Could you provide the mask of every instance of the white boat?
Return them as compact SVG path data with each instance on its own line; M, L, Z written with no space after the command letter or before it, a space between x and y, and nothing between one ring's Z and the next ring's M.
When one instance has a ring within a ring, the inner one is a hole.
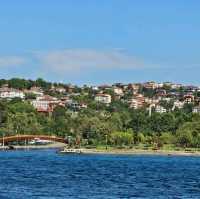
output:
M42 140L39 138L34 138L33 140L29 141L29 144L32 145L42 145L51 144L52 142L53 141L46 140Z
M70 153L75 154L80 154L83 152L79 149L75 149L65 148L63 150L59 151L59 153L68 154L72 154Z

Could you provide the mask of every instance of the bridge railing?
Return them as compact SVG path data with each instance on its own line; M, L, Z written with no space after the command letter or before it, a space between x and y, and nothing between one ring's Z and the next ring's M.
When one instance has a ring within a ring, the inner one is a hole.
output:
M61 137L54 136L40 135L21 135L17 134L19 135L9 136L5 136L1 138L0 139L0 143L4 143L2 142L6 143L16 141L31 140L36 139L34 138L38 138L42 140L47 140L59 142L63 143L67 143L66 139L65 139Z

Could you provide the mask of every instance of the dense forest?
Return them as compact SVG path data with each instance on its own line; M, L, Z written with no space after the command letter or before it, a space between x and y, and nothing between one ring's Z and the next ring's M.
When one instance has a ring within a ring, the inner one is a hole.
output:
M145 110L132 110L120 102L114 102L108 107L101 105L102 106L92 104L91 107L74 114L65 107L56 107L51 115L47 116L43 114L37 113L35 109L26 101L22 101L18 99L15 99L11 101L0 101L0 131L1 135L26 134L43 134L63 136L64 137L71 136L75 139L80 139L82 143L92 145L105 144L106 140L109 145L124 146L130 146L142 143L143 144L161 147L164 144L171 144L182 147L199 147L200 143L200 115L191 113L187 113L183 111L176 111L172 113L165 113L161 114L153 112L151 118Z

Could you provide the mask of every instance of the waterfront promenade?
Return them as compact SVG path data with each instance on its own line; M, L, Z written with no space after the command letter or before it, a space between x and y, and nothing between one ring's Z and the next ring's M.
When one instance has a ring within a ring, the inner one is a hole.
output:
M23 145L15 145L14 148L16 150L26 150L41 149L45 149L62 148L66 146L66 144L58 142L54 142L49 144L43 145L25 145L27 146ZM10 148L7 146L0 146L0 150L3 151L3 150L7 150Z

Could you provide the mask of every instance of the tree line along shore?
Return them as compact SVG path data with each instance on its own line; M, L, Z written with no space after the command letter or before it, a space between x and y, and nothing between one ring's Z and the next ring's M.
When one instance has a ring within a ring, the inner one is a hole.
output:
M44 93L57 98L69 97L76 102L87 104L86 108L64 106L58 104L54 106L51 112L47 113L38 111L30 101L36 98L35 94L29 92L23 99L17 97L10 99L0 98L0 136L6 136L20 134L43 134L60 136L69 139L70 145L78 145L87 148L109 148L126 149L157 150L161 149L166 150L179 150L198 151L200 144L200 115L192 111L193 103L185 103L183 108L159 113L153 109L150 116L147 107L132 108L126 102L125 98L130 96L125 92L124 100L114 97L113 89L105 91L112 96L112 100L109 104L94 100L97 91L89 87L84 86L83 88L75 87L73 91L66 91L65 94L54 89L66 86L62 84L53 84L54 90L52 90L52 84L40 79L35 81L27 80L11 79L13 80L0 80L0 87L7 83L9 88L13 88L21 90L25 89L29 89L34 86L42 89ZM142 89L143 95L152 95L153 89ZM170 106L171 101L167 102L161 101L166 107ZM171 88L165 88L169 90ZM75 93L78 95L73 95Z

